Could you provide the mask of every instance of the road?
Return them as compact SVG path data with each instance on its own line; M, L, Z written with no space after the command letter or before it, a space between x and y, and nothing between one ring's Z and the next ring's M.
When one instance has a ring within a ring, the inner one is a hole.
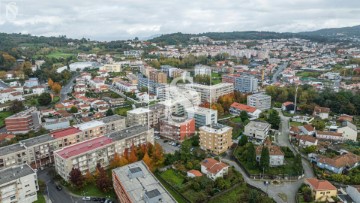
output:
M278 81L278 77L283 70L288 66L288 62L286 62L284 63L279 65L277 69L272 78L272 83L276 83Z
M0 81L0 88L7 89L5 88L9 88L9 85L8 85L4 82L1 80Z
M68 98L68 93L71 93L73 85L74 85L74 80L78 77L78 73L76 72L66 85L62 87L60 94L61 94L60 99L61 103L62 102Z

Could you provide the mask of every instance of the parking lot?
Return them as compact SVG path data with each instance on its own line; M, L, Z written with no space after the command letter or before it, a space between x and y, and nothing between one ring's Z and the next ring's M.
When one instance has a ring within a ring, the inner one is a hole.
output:
M164 139L160 138L161 139L155 139L155 142L160 144L162 147L164 151L164 153L168 153L173 154L175 153L175 151L180 149L180 145L178 146L173 146L169 144L172 141Z

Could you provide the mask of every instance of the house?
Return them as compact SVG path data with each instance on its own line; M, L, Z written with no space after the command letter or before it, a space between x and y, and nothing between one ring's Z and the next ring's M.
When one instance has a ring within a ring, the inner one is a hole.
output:
M329 140L336 141L343 141L345 140L341 133L334 132L330 131L316 131L316 137L319 139Z
M272 144L270 139L268 138L264 143L263 145L260 145L256 147L256 161L260 162L261 156L261 154L263 147L267 147L267 150L268 148L270 158L269 163L270 166L273 167L284 165L284 154L279 146L273 145Z
M45 87L43 86L35 86L31 88L33 93L33 94L38 95L40 95L45 92Z
M346 190L346 193L351 197L354 202L359 203L360 201L360 186L358 185L355 186L354 184L354 186L348 185L345 190Z
M351 140L356 142L357 140L357 126L352 123L348 121L344 121L341 127L337 129L337 133L341 133L343 138L347 140Z
M317 160L317 165L319 168L326 169L334 173L338 173L339 174L343 173L344 170L349 170L358 166L359 166L360 162L360 157L352 153L347 153L334 157L335 158L331 158L323 156L319 157L318 162Z
M187 172L187 177L193 178L197 177L201 177L203 175L200 171L196 170L190 170L188 171Z
M291 126L289 131L290 135L300 135L301 131L298 126Z
M316 105L313 112L313 116L316 117L320 117L322 119L327 119L329 118L330 108L323 107L317 106Z
M309 124L314 118L315 117L303 116L295 116L291 118L291 122L292 121L294 122L305 123Z
M241 115L239 114L243 111L247 112L247 113L251 118L255 119L259 118L259 116L261 112L261 110L257 109L254 107L249 106L244 104L239 104L241 103L234 102L230 107L229 111L230 111L231 114L236 115Z
M280 108L284 111L294 111L294 103L289 101L285 102L281 105L283 106Z
M310 188L316 202L324 202L329 201L327 202L332 202L334 201L330 198L332 197L336 197L337 195L337 188L328 181L326 180L319 180L315 178L309 178L305 179L305 184L307 184Z
M299 126L299 128L302 134L311 136L315 134L315 127L311 126L313 125L307 124L303 126Z
M222 162L220 162L212 158L207 158L201 162L201 171L202 173L207 175L207 177L213 180L214 180L217 178L222 177L229 172L228 171L229 166L226 164Z
M251 121L245 126L244 135L245 135L251 138L256 139L262 141L266 139L268 135L269 130L271 125L270 124L266 122L256 121Z
M337 121L342 122L346 121L351 122L353 122L353 116L348 115L344 114L342 114L337 120Z
M306 135L299 135L295 137L298 141L300 143L298 143L300 147L306 147L313 146L317 146L318 142L318 141L315 137Z

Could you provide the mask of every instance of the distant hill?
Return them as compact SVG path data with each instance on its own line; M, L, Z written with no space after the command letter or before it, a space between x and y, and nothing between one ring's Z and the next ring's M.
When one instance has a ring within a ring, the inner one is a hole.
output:
M296 37L321 42L332 41L338 38L343 37L360 37L360 24L359 26L339 28L335 28L323 29L315 31L308 32L290 33L269 32L263 31L247 31L239 32L241 31L227 32L211 32L196 34L191 34L175 33L162 35L149 40L153 42L170 45L183 44L189 43L191 37L206 36L214 40L251 40L270 39L291 38Z

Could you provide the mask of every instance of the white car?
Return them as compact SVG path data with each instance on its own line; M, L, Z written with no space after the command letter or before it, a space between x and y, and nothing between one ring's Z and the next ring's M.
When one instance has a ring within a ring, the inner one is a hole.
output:
M87 201L91 200L91 197L83 197L82 200Z
M167 144L171 145L173 144L173 143L172 141Z

